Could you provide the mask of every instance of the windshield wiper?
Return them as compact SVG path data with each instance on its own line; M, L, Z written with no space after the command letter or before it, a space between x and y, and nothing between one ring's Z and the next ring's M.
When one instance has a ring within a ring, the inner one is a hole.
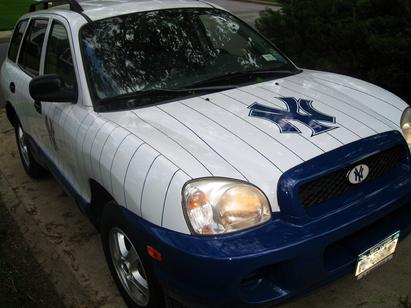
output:
M168 99L194 95L202 93L208 93L212 92L228 90L233 89L239 87L235 85L225 85L223 86L196 87L184 88L161 88L149 89L123 94L117 96L105 98L98 101L98 105L104 109L111 109L107 105L113 106L114 110L121 106L114 106L117 105L125 105L128 107L142 106L160 102Z
M190 93L194 94L199 93L213 91L220 91L238 88L238 86L236 85L224 85L222 86L218 85L216 86L199 87L179 88L159 88L143 90L135 93L135 94L139 95L162 94L160 93L167 94Z
M268 75L277 76L283 76L281 77L287 76L294 75L301 72L298 68L293 70L258 70L238 71L225 73L224 75L220 75L201 81L194 83L194 85L206 85L216 83L223 81L231 81L229 80L245 77L250 81L250 77L259 77Z

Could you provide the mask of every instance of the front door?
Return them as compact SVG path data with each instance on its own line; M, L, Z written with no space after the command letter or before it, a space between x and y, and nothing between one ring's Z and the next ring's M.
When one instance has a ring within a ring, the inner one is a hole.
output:
M63 23L57 20L53 20L50 29L46 45L43 74L57 74L62 80L65 88L75 90L77 87L72 55L68 33ZM68 113L76 102L64 103L58 103L46 102L42 104L43 106L43 112L44 118L40 120L39 126L43 126L45 129L42 142L46 146L49 153L54 162L58 164L58 158L66 152L71 150L66 148L64 133L65 120Z
M45 131L42 142L50 158L55 166L55 171L67 181L73 182L70 172L73 158L73 150L68 132L73 125L70 115L77 106L77 101L65 103L42 102L44 118L39 120L38 126L42 126ZM61 79L65 88L71 90L77 91L78 88L76 80L75 68L68 27L63 20L57 19L53 19L50 28L46 42L44 64L40 74L44 75L51 74L58 75Z
M41 102L35 102L30 95L29 90L29 85L32 78L37 77L40 73L41 62L44 48L44 41L49 23L49 19L45 18L32 18L27 29L19 54L18 65L22 71L19 82L16 83L16 94L18 91L18 99L22 101L26 106L24 114L26 121L23 128L34 140L43 149L42 141L44 130L40 122L42 122L44 118Z

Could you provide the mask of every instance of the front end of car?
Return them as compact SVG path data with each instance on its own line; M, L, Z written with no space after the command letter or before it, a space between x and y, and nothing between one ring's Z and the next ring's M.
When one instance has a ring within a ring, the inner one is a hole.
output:
M173 191L174 202L181 185L181 203L166 210L166 196L163 204L136 204L141 215L122 206L123 215L131 229L129 234L136 235L136 247L146 248L154 275L170 298L189 307L239 307L253 305L271 305L305 293L349 273L359 278L391 257L397 245L411 230L411 156L411 111L407 108L398 124L403 106L386 103L393 98L381 90L343 76L305 71L297 68L274 46L232 15L214 8L175 8L177 9L138 12L114 18L103 19L80 29L80 39L92 103L96 111L103 113L133 109L133 113L109 115L111 120L147 142L154 144L159 155L170 156L170 163L183 170L202 166L207 172L187 172L187 176ZM130 26L126 39L116 32ZM139 50L126 59L123 50ZM239 169L246 169L253 179L243 176ZM163 217L175 221L172 225L164 224ZM228 174L243 180L215 176ZM279 161L289 163L276 166ZM403 133L396 131L400 125Z
M260 204L260 220L254 218L255 226L247 229L224 233L218 228L197 228L211 208L189 214L190 210L202 204L209 196L210 183L187 183L192 191L194 186L204 192L205 196L196 191L193 199L184 199L184 192L187 188L183 189L183 207L189 203L186 218L191 227L192 235L178 233L144 222L134 225L136 234L143 232L148 235L146 244L156 248L162 255L161 261L153 261L156 274L171 297L190 306L261 305L281 302L291 297L303 294L348 273L354 274L359 255L388 237L399 232L401 240L411 231L411 208L409 201L411 196L410 153L407 143L398 131L389 131L344 146L305 162L284 173L277 184L278 198L281 211L273 214L267 220L264 214L264 201L257 191L246 187L253 200ZM352 169L360 165L368 166L370 172L361 183L351 184L347 176ZM141 219L133 214L127 213L130 220ZM231 204L224 196L224 203ZM259 212L253 208L252 213Z

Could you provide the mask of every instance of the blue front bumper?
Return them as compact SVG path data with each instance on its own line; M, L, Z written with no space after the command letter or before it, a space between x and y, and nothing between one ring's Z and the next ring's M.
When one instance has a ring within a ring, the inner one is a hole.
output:
M406 203L411 197L409 193L397 200L390 200L382 205L371 209L366 206L368 212L352 218L349 222L339 226L329 221L325 221L305 227L286 223L277 217L265 225L250 231L228 236L208 238L200 238L168 231L147 223L136 225L136 234L146 233L146 242L157 249L164 255L161 263L154 262L156 274L167 290L176 298L192 307L195 305L214 306L258 304L284 301L288 298L311 290L348 273L353 273L357 255L396 231L401 229L401 239L411 231L411 203ZM406 185L411 191L411 181ZM129 214L130 219L140 219Z
M361 189L349 197L336 199L342 205L331 207L330 211L315 215L315 217L301 217L291 215L287 208L290 204L283 205L285 210L274 215L268 223L246 231L224 236L204 237L180 234L151 224L125 210L130 225L134 226L136 234L144 234L141 245L151 245L161 252L163 257L162 262L153 261L155 272L158 278L171 295L189 306L220 306L235 305L235 307L258 304L278 303L327 283L347 273L353 273L358 254L359 254L400 229L402 238L411 231L411 182L409 156L408 162L378 179L363 185ZM384 145L372 145L389 147L392 140ZM346 147L347 154L353 151Z

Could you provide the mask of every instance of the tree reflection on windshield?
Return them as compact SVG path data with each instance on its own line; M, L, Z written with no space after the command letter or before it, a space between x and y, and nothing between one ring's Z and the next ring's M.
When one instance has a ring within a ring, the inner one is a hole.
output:
M82 30L81 37L84 54L85 66L88 71L90 86L95 99L99 100L149 89L164 88L180 88L212 77L219 76L232 72L261 69L272 69L289 64L273 47L242 22L225 12L213 9L173 9L136 13L94 22L85 26Z

